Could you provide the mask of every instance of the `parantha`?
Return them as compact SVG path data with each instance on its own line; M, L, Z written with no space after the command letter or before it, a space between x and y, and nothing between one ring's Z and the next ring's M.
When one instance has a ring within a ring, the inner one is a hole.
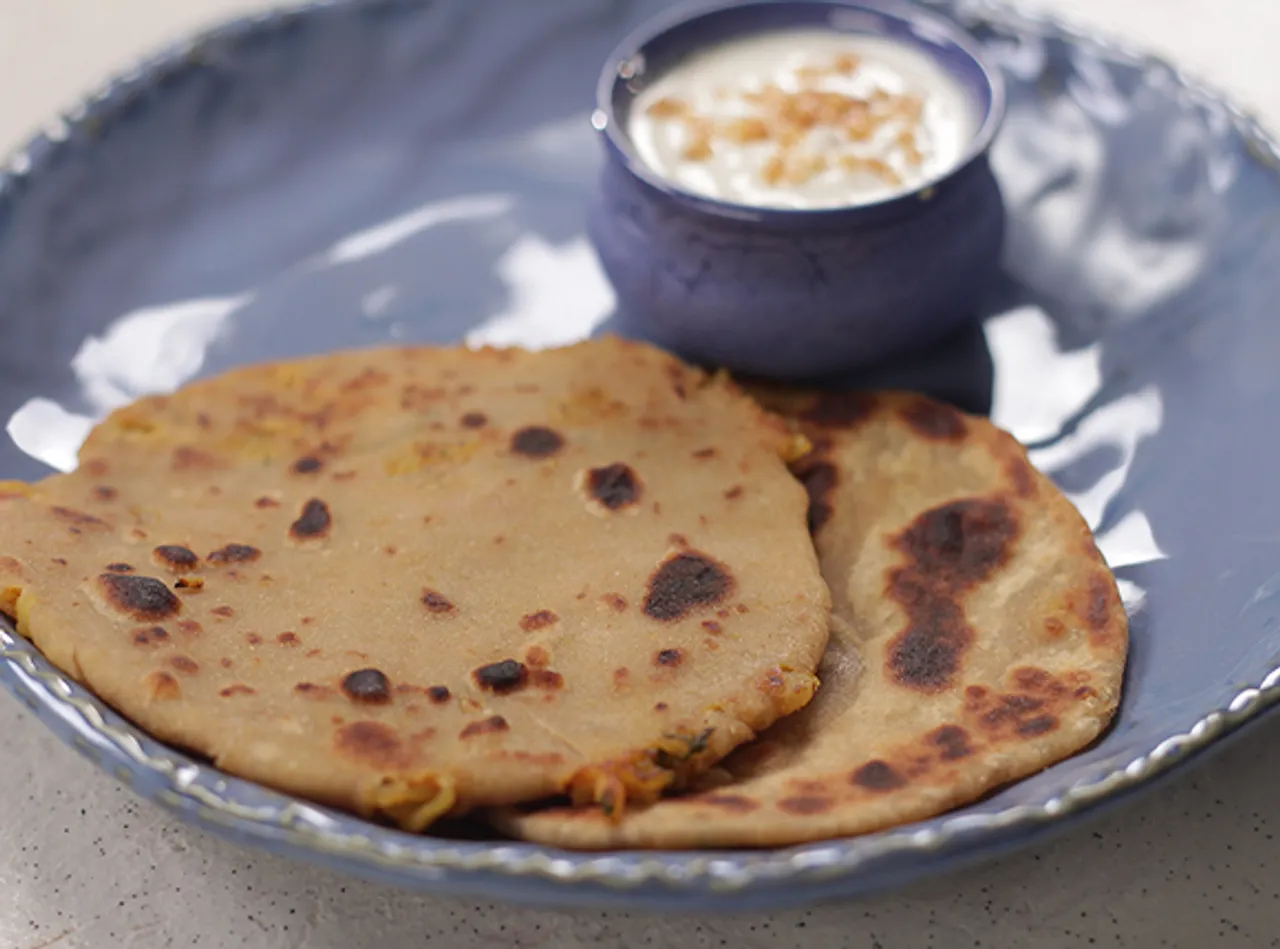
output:
M0 605L51 660L161 739L204 753L229 772L418 830L442 815L563 792L621 811L627 799L649 800L809 700L827 637L829 600L805 526L806 497L780 457L794 436L727 381L706 376L653 348L607 339L546 352L417 348L370 350L242 369L117 411L90 435L75 473L6 488L0 514Z
M780 845L867 832L936 815L1068 756L1095 739L1117 709L1127 646L1127 623L1115 582L1080 515L1053 485L1033 468L1016 440L987 422L918 396L897 393L788 396L774 392L763 397L799 418L816 449L795 465L811 496L810 519L824 575L833 593L833 629L815 700L710 771L694 794L667 799L611 823L596 807L506 810L494 817L500 827L524 838L574 848L682 848Z

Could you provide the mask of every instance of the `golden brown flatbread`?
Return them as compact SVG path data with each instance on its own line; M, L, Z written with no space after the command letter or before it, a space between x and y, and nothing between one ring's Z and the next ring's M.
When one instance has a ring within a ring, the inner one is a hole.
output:
M0 514L0 605L48 657L159 738L202 752L230 773L420 830L438 816L565 791L621 811L628 798L647 801L810 699L827 634L829 601L805 527L805 495L779 456L791 433L725 380L711 378L650 347L607 339L544 352L418 348L369 350L242 369L117 411L90 435L75 473L5 489Z
M985 421L916 395L894 393L805 396L766 392L767 403L798 418L816 449L794 467L811 494L810 521L834 605L832 638L820 670L820 692L808 707L773 727L706 775L698 792L630 811L617 824L590 807L503 811L494 817L500 827L524 838L573 848L682 848L780 845L859 834L936 815L1068 756L1095 739L1117 709L1127 646L1127 623L1114 580L1081 517L1057 489L1031 466L1016 440Z

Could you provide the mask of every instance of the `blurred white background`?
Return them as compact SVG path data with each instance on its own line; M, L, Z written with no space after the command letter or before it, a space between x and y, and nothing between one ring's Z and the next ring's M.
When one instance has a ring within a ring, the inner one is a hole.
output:
M46 117L64 107L111 72L126 68L134 58L176 36L235 14L260 9L267 5L253 0L0 0L0 148L9 148ZM1280 0L1044 0L1034 5L1120 36L1176 59L1182 65L1234 93L1240 99L1280 124L1280 82L1274 81L1275 45L1280 32Z

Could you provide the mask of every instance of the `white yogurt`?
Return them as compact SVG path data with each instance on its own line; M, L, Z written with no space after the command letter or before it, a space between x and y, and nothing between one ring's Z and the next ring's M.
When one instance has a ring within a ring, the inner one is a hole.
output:
M813 209L872 203L912 189L949 170L965 154L979 125L976 110L961 85L923 52L893 40L816 29L778 31L725 42L683 61L644 90L633 103L628 133L640 158L658 174L693 193L733 203L776 208Z

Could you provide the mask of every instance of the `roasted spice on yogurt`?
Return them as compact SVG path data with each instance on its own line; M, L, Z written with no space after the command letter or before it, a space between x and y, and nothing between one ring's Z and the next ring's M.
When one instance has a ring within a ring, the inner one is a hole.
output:
M820 30L789 30L727 42L691 57L658 79L638 97L628 130L641 158L657 172L696 193L732 202L775 207L815 208L869 203L908 189L942 173L962 156L977 126L963 89L923 53L895 41Z

